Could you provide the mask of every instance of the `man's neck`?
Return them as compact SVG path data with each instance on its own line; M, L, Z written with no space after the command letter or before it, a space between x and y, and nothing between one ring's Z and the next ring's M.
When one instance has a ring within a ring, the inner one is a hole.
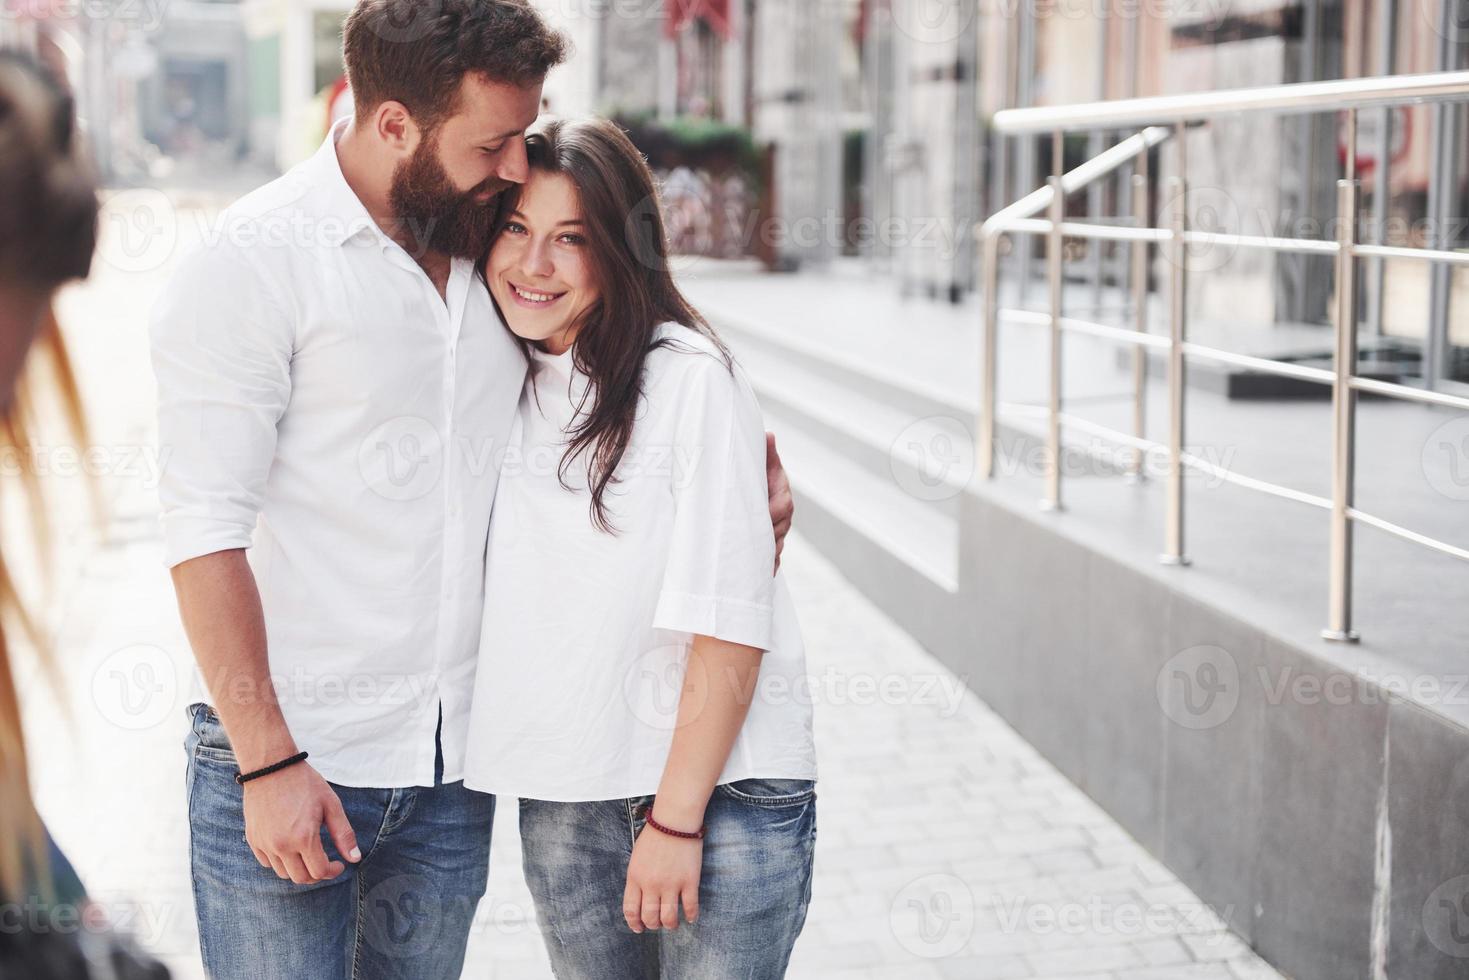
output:
M446 295L447 281L451 262L450 257L437 251L423 249L421 236L398 220L390 205L392 164L356 130L355 124L349 123L334 147L345 181L381 230L401 246L424 269L442 296Z

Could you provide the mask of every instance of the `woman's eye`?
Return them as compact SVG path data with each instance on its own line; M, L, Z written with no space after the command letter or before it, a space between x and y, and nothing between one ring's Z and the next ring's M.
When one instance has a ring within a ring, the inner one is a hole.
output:
M586 241L581 235L573 233L567 233L560 236L560 240L564 243L570 245L580 245Z
M504 226L504 231L513 234L522 234L526 232L524 226L517 222L511 221Z

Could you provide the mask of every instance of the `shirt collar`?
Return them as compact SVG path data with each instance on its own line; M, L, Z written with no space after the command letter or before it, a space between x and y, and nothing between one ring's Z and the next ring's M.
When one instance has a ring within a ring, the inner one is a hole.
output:
M309 188L306 203L318 220L318 239L326 245L338 247L360 236L370 236L386 247L392 240L382 231L346 180L337 153L337 143L353 119L349 117L334 124L319 149L306 163L303 169Z

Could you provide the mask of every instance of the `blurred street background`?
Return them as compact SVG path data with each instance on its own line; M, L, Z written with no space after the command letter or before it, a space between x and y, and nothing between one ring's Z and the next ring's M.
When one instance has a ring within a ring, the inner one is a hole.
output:
M547 0L538 3L576 46L545 87L548 114L608 114L627 128L658 174L682 284L750 372L794 483L799 514L787 564L811 658L822 780L816 890L792 977L1120 980L1436 980L1469 976L1469 520L1469 43L1469 1L1416 0ZM0 0L0 42L36 51L68 77L107 191L94 275L63 293L59 310L89 411L91 449L41 442L5 464L44 478L57 551L48 573L26 550L30 514L3 509L7 562L56 638L65 690L24 674L35 788L44 818L96 897L182 978L201 977L189 884L184 782L184 706L202 698L161 559L155 488L169 451L156 443L146 332L150 305L181 257L221 232L220 209L308 156L352 103L341 71L340 30L350 0ZM1044 228L1007 234L986 256L983 220L1144 131L1141 123L1005 128L1005 111L1343 80L1458 77L1462 94L1436 101L1384 98L1365 109L1323 100L1314 111L1187 115L1066 199L1060 216L1117 228L1167 228L1176 205L1201 233L1180 259L1164 247L1071 235L1053 257ZM520 868L513 805L500 805L489 892L480 907L465 977L549 977ZM1338 426L1329 384L1347 331L1353 375L1420 394L1362 393L1354 408L1352 492L1334 479ZM1341 180L1351 174L1362 254L1349 289L1328 249L1280 247L1283 240L1336 241ZM1187 322L1189 374L1169 375L1169 330ZM1339 502L1361 529L1342 556L1330 514ZM1051 347L1052 313L1084 323ZM1122 330L1151 334L1152 347L1118 345ZM1413 248L1460 255L1458 261L1424 262ZM1349 568L1345 619L1334 569Z

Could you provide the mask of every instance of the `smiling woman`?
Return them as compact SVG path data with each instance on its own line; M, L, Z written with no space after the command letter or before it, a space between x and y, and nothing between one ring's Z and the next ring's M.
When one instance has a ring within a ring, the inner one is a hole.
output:
M775 572L777 548L765 469L766 437L759 407L744 372L673 282L652 174L626 135L609 121L555 121L527 137L528 182L502 198L495 240L481 269L505 323L526 349L531 365L506 448L486 553L485 605L465 767L466 787L519 799L525 870L556 975L571 980L629 976L678 980L723 976L781 977L806 915L813 864L816 771L810 702L759 697L756 689L797 690L806 672L802 639L785 581Z
M598 525L607 526L603 495L629 443L645 353L666 342L655 335L662 323L675 323L701 334L728 361L728 350L677 288L669 268L667 240L653 175L625 132L607 119L553 120L526 138L528 182L502 194L491 250L480 266L507 326L522 342L556 355L575 348L575 364L592 380L586 416L571 434L565 463L587 454L593 513Z

